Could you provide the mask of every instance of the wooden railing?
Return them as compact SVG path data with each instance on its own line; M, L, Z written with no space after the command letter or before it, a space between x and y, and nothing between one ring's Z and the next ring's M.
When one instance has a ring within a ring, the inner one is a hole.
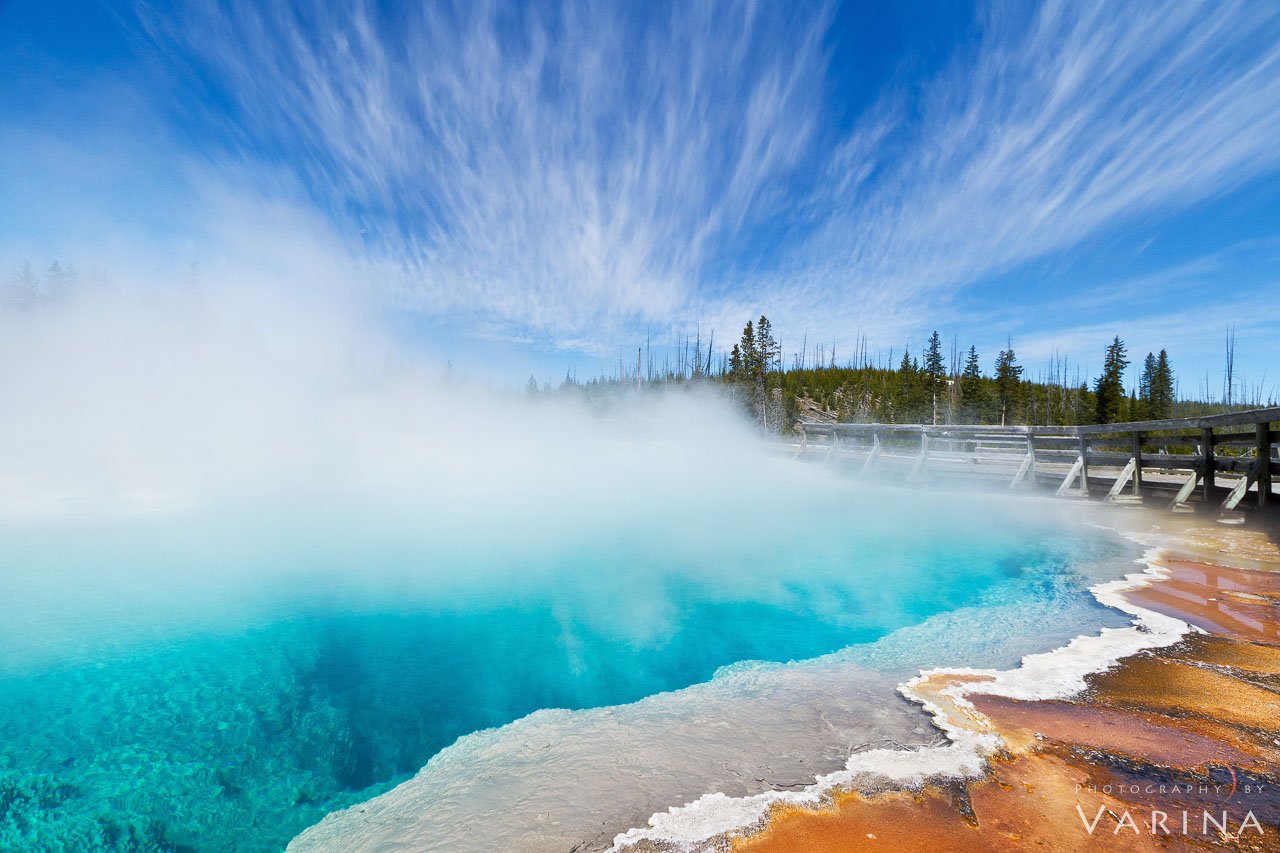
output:
M1280 421L1280 406L1204 417L1073 427L821 423L803 422L797 456L823 452L828 463L858 463L863 474L877 470L903 475L907 483L964 473L979 478L1008 478L1008 488L1051 485L1059 496L1090 497L1097 487L1107 486L1106 500L1132 502L1173 494L1168 507L1186 511L1194 501L1234 513L1252 489L1259 509L1277 501L1272 487L1280 478L1280 459L1276 458L1280 432L1272 426Z

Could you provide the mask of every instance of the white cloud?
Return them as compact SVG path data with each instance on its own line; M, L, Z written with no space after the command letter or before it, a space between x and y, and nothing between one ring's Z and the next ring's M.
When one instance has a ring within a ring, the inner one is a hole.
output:
M782 186L810 150L822 92L824 16L796 21L767 6L732 3L696 5L640 23L623 8L569 3L549 11L514 11L483 3L431 7L390 24L362 4L309 21L281 7L206 5L172 27L159 14L142 14L154 37L214 69L235 100L243 136L286 148L305 182L333 209L349 202L367 212L370 252L400 261L404 272L395 298L433 313L474 315L476 323L533 332L550 341L584 337L607 347L621 326L639 321L667 322L681 311L717 251L787 203Z
M476 2L379 12L368 2L324 8L209 2L161 13L141 5L136 19L179 80L179 109L200 163L184 173L211 211L189 229L213 252L254 262L248 241L277 260L368 279L387 300L482 335L606 354L638 336L700 321L726 339L749 317L766 311L785 334L848 342L865 330L874 349L964 317L953 298L977 281L1080 246L1135 221L1156 220L1277 169L1280 152L1280 13L1263 3L1059 4L1033 10L992 7L978 33L934 80L893 80L846 133L835 129L826 55L839 36L828 31L830 8L788 10L777 4L723 3L634 7L568 2L525 8ZM302 222L298 240L208 220L237 205L277 230ZM1045 293L1012 295L1012 299L1042 305ZM209 94L229 112L206 111Z
M1279 165L1280 161L1280 19L1273 6L1182 3L1171 6L1147 4L1049 4L1030 22L1012 19L1008 7L993 9L974 55L958 57L949 71L925 88L916 127L899 150L887 156L878 141L886 134L879 119L858 133L877 141L865 147L891 159L873 188L844 196L819 230L794 251L790 266L777 275L761 277L759 289L790 294L788 313L798 318L823 313L837 323L861 323L893 337L940 316L953 293L976 280L1080 244L1086 239L1143 217L1157 218L1230 189Z

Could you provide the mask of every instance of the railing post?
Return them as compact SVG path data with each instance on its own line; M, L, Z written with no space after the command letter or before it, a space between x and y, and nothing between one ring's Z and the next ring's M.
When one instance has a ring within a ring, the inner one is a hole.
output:
M1132 435L1132 447L1134 463L1135 464L1133 478L1133 492L1135 496L1140 496L1142 487L1142 461L1141 457L1142 437L1141 431L1135 431Z
M1268 505L1271 488L1271 434L1269 421L1256 424L1258 468L1257 481L1259 509L1263 509Z
M1214 436L1212 427L1202 427L1203 481L1202 492L1205 505L1211 505L1214 499L1215 479Z

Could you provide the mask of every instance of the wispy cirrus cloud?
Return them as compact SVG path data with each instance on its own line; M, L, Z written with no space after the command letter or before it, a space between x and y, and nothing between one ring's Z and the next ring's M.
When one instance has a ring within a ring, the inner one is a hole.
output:
M914 116L910 126L890 135L878 124L869 133L898 143L862 145L860 128L845 145L864 148L880 179L862 192L846 194L832 204L820 228L797 246L783 274L763 277L758 287L792 293L794 315L803 316L807 306L828 306L840 319L883 318L898 329L918 329L920 308L928 305L936 317L949 295L978 280L1062 250L1143 217L1160 218L1275 169L1280 161L1280 19L1273 6L1187 3L1169 7L1146 4L1048 4L1030 19L1011 17L1007 6L991 10L979 45L926 87L915 112L900 103L898 114Z
M763 221L785 210L813 148L823 81L825 12L798 18L769 5L717 3L665 8L655 15L608 5L572 2L517 10L486 3L436 4L389 20L366 3L316 13L251 3L195 5L177 19L141 8L140 19L151 37L207 74L233 107L206 126L233 141L214 156L278 157L329 211L360 229L365 251L397 267L396 296L408 305L550 340L605 340L629 322L665 322L684 309L699 280Z
M209 162L322 210L395 302L490 334L600 350L647 326L700 319L725 330L763 309L787 326L846 338L861 327L886 346L948 317L951 299L975 283L1139 222L1157 220L1277 170L1280 155L1280 11L1266 3L1050 4L1034 9L993 6L980 19L977 33L932 80L888 80L878 101L840 105L828 68L828 52L840 49L831 8L728 3L627 6L566 1L515 7L495 3L439 4L387 13L370 3L318 6L192 3L176 13L138 6L135 23L180 68L178 92L200 91L182 117ZM1034 304L1042 293L1009 294Z

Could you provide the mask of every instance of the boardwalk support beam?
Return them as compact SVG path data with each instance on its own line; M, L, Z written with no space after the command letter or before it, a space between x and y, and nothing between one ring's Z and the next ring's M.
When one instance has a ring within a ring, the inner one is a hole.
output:
M1012 490L1025 480L1034 465L1034 453L1028 452L1024 457L1021 464L1012 480L1009 484L1008 488Z
M880 455L881 447L878 433L874 431L872 435L873 443L872 448L860 472L860 476L866 476L874 465Z
M1081 483L1081 491L1084 496L1088 498L1089 492L1088 442L1084 436L1079 436L1079 460L1081 467L1080 471Z
M1120 495L1124 487L1134 475L1137 466L1135 459L1131 458L1125 466L1117 479L1113 485L1107 497L1107 501L1114 502Z
M1067 494L1071 487L1071 485L1082 472L1084 467L1084 459L1083 455L1077 458L1064 480L1057 490L1055 495L1062 496Z
M1169 510L1175 510L1185 507L1199 480L1199 475L1193 471L1185 482L1169 505Z
M798 458L802 456L807 449L807 430L803 422L801 425L801 440L793 457L794 458Z
M907 482L913 482L922 477L927 469L927 465L929 450L929 436L927 432L921 431L921 449L913 467L907 478Z
M1234 511L1257 479L1256 469L1240 478L1235 487L1231 489L1220 508L1222 513L1228 513Z

